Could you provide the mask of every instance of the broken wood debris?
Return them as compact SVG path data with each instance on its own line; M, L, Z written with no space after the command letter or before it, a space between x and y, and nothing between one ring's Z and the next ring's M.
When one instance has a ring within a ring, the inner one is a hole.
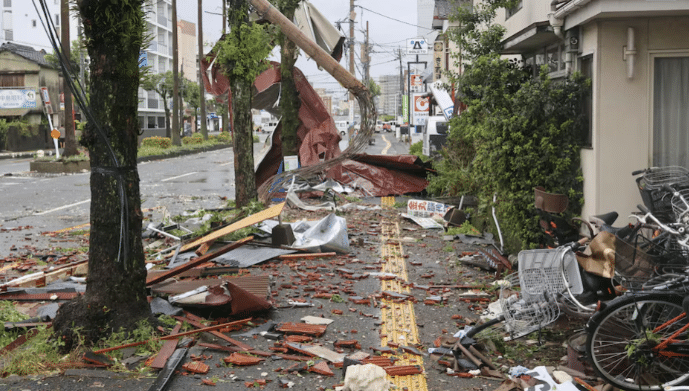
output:
M146 284L148 286L155 284L177 275L196 266L198 266L212 259L244 244L254 239L250 236L223 247L215 252L199 257L179 266L160 275L147 279Z
M180 250L181 253L208 242L214 240L243 228L248 227L265 220L276 217L281 213L285 205L285 201L274 206L252 215L221 229L215 231L191 243L184 245Z
M196 319L191 313L185 312L186 317L178 316L174 316L174 318L180 321L189 323L191 325L198 328L196 332L203 330L215 336L226 341L247 351L253 350L254 349L250 346L234 339L218 331L218 329L230 326L231 325L244 324L250 321L250 319L245 319L244 321L232 322L224 324L222 327L213 326L212 328L206 327L200 322L201 319L196 317ZM204 329L211 329L209 330L204 330Z
M159 340L167 340L174 339L203 332L209 332L217 330L221 328L227 327L239 324L245 324L251 320L251 318L235 321L198 329L173 335L164 336L156 339ZM99 354L122 349L129 347L139 346L150 342L152 340L147 340L118 346L93 351L94 354Z

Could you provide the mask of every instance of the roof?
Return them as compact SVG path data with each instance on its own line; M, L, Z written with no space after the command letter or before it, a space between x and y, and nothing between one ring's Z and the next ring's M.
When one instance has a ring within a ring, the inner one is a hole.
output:
M52 68L55 68L54 64L48 62L45 58L46 52L43 50L37 51L31 47L17 44L9 42L5 42L0 47L0 53L7 51L15 54L20 56L41 66Z

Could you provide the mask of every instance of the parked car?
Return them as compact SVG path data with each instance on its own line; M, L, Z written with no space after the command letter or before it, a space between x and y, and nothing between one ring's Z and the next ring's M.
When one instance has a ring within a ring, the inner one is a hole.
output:
M383 122L381 120L377 120L376 123L374 130L375 133L380 133L383 129Z
M384 130L386 132L390 132L392 131L392 127L390 122L384 122L383 125L382 130Z

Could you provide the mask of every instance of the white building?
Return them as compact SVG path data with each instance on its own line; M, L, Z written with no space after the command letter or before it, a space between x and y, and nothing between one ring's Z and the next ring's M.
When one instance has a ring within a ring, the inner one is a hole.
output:
M172 11L171 0L147 0L145 6L147 31L151 36L151 42L145 53L145 60L152 73L163 73L173 70L172 57ZM139 87L139 108L138 112L140 127L148 130L145 136L165 136L165 114L163 101L155 91L146 91Z
M381 91L379 103L379 111L384 114L397 116L400 112L399 106L401 102L400 77L399 75L384 75L379 77L378 82Z
M32 47L37 50L43 49L48 53L52 53L53 49L32 1L28 0L3 0L2 5L2 25L0 31L0 44L9 42ZM46 4L49 10L52 22L55 26L59 37L59 28L61 23L60 10L60 6L61 0L46 0ZM70 27L76 26L76 19L70 20Z

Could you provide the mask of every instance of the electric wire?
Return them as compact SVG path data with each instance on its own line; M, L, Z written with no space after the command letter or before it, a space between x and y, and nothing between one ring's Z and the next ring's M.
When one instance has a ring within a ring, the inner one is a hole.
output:
M421 28L429 30L433 30L433 29L417 25L397 19L388 16L377 12L367 8L359 5L355 5L355 7L358 7L364 10L366 10L375 14L386 18L397 22L409 25L414 27Z
M120 201L120 230L117 259L126 271L128 265L124 260L124 256L129 253L129 235L128 202L125 190L124 179L120 170L122 167L113 149L111 144L100 123L97 121L93 112L87 104L88 100L79 81L75 82L75 77L73 77L71 67L61 47L56 28L50 16L50 12L45 0L38 0L41 7L41 12L36 4L36 0L32 0L40 21L57 56L59 65L63 73L63 77L68 84L69 88L73 95L74 99L95 129L97 134L104 142L106 146L114 167L114 171L100 171L104 175L113 175L117 182L118 194Z

